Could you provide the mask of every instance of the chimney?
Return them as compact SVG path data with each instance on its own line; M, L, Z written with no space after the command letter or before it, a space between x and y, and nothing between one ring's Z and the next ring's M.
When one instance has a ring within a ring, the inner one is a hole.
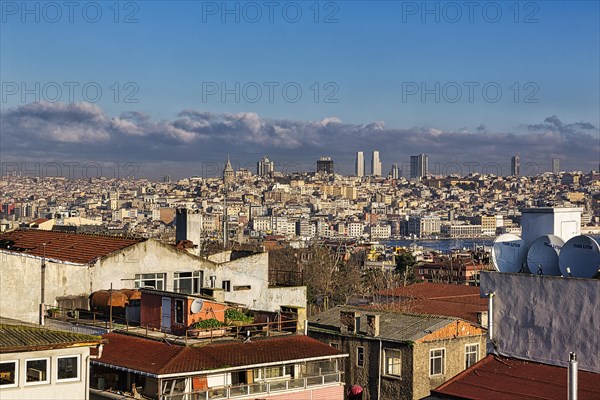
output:
M340 311L340 325L341 333L348 333L355 334L358 332L360 323L360 312L354 311Z
M569 354L568 377L568 400L577 400L578 396L578 363L576 353L570 352Z
M367 314L367 334L374 337L378 337L380 333L380 315L378 314Z

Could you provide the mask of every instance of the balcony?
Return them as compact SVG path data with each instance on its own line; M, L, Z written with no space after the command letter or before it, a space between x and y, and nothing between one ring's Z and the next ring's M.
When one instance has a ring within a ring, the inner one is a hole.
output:
M336 372L325 372L314 375L288 379L259 382L248 384L214 387L207 390L173 394L160 396L160 400L206 400L229 399L238 399L255 398L256 394L267 398L271 395L275 395L291 391L298 391L315 389L319 387L326 386L343 384L342 376L343 372L338 371Z

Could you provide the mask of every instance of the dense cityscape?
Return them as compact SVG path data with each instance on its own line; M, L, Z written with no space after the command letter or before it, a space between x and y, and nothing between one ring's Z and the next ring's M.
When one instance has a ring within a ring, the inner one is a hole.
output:
M0 400L600 400L600 0L480 1L203 1L78 1L0 0Z

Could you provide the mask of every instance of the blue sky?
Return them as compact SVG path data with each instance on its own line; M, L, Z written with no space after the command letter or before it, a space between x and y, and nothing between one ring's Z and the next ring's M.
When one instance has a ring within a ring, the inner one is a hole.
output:
M56 104L92 100L107 119L129 112L143 113L154 121L175 120L182 110L191 109L215 114L256 113L261 119L312 122L334 117L346 124L361 126L376 122L391 130L429 129L445 132L528 134L527 125L542 124L547 117L556 116L565 124L589 123L594 127L584 133L597 136L600 123L600 1L476 2L470 16L465 2L275 2L271 20L266 2L119 2L82 2L73 11L73 22L69 22L68 6L59 0L60 17L52 7L39 2L27 3L32 13L26 14L21 2L3 2L0 42L0 78L3 90L1 107L5 114L36 100L53 100ZM554 152L574 168L589 168L600 161L596 148L584 165L571 154ZM250 160L265 152L285 156L285 146L257 148L255 152L239 148ZM383 154L383 162L402 161L410 154ZM340 162L349 164L354 147L353 138L348 138L348 156ZM75 82L72 99L68 94L68 82ZM82 89L87 83L92 95L85 97ZM23 84L33 92L23 98ZM223 87L236 92L221 96ZM94 96L96 86L102 90L102 96ZM310 158L328 150L316 149ZM231 11L224 14L223 3ZM274 89L269 102L269 87ZM306 149L302 143L295 150Z

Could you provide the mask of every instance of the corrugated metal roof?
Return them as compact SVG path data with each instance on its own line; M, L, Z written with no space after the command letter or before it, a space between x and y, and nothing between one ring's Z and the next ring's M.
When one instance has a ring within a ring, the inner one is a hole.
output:
M436 398L447 399L555 399L565 399L567 395L567 368L490 354L482 360L454 377L431 392ZM578 375L578 395L580 400L600 399L600 374L593 373L579 370Z
M216 343L200 347L188 347L177 345L172 345L152 340L121 334L111 333L102 336L109 341L104 347L102 358L93 362L101 364L129 369L153 375L165 375L204 371L280 362L291 362L295 360L344 356L344 353L318 341L303 335L290 335L260 339L253 339L249 342L229 342L220 344Z
M96 336L86 335L63 331L59 331L20 325L14 325L0 324L0 353L18 352L32 350L40 350L54 348L62 348L86 344L93 345L103 342L102 337Z
M22 229L0 234L0 249L17 253L30 255L68 262L84 264L92 262L97 259L145 240L141 239L85 234L79 234L53 231Z
M309 328L314 328L327 330L339 333L341 324L340 319L340 311L358 311L361 313L360 322L360 330L364 331L367 324L366 314L380 314L380 333L378 338L394 341L406 342L411 341L416 341L436 330L441 329L457 319L447 318L424 315L405 314L361 309L355 307L339 306L309 318Z

